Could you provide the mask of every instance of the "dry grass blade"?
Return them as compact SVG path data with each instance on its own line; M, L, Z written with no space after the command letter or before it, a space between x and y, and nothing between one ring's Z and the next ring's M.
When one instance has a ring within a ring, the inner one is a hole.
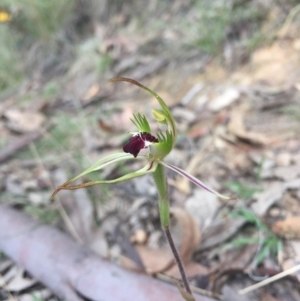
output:
M200 243L201 237L200 229L198 225L190 215L184 210L180 208L172 208L171 212L178 225L179 249L180 256L182 260L185 264L189 263L193 252ZM154 274L163 272L167 273L172 272L175 264L173 256L168 248L152 249L147 246L143 245L138 245L135 247L142 261L146 268L147 274ZM178 275L178 271L179 270L175 269L177 277Z
M8 296L9 300L12 301L17 301L13 296L9 290L5 281L4 278L0 272L0 279L2 283L3 281L3 287Z
M59 211L63 220L65 223L68 229L74 238L75 239L79 242L82 243L82 240L79 235L72 223L68 215L59 198L57 198L59 207ZM32 143L28 146L35 155L38 162L40 166L43 170L46 170L36 148L34 143ZM54 190L54 186L50 178L48 178L48 180L50 184L53 188Z
M190 285L190 287L193 293L194 293L212 298L214 298L218 300L223 300L223 296L220 294L205 290L194 286ZM157 275L156 273L156 278L157 278L163 281L174 285L175 282L176 284L176 280L174 280L174 278L164 274L158 273Z
M300 270L300 265L298 265L296 266L291 268L276 275L260 282L256 284L250 286L246 288L239 291L239 294L242 295L254 290L255 290L266 285L278 280L294 273Z
M291 24L296 15L300 12L300 4L297 4L296 6L291 9L283 25L277 34L280 37L284 37L288 31L289 27Z
M185 171L190 174L195 175L195 174L198 170L200 165L205 159L207 155L207 153L213 142L213 138L209 137L204 141L204 142L202 147L200 151L199 149L187 164L186 168L185 166ZM191 192L190 182L187 178L179 177L176 176L176 180L174 181L172 185L173 185L182 192L187 195Z

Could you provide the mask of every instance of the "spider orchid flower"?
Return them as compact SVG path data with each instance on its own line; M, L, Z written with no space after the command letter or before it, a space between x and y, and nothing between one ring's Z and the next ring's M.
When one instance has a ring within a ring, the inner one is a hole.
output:
M173 117L169 109L163 100L153 91L134 80L127 78L113 78L109 82L128 82L137 86L145 90L154 96L160 105L160 109L153 109L152 113L157 122L166 126L166 132L158 132L155 137L152 133L150 126L145 116L139 114L134 114L131 120L137 128L137 130L123 147L123 152L110 155L103 158L77 176L58 187L52 195L52 199L60 190L73 190L87 187L99 184L107 184L120 182L138 177L151 173L155 173L157 169L165 167L170 169L184 177L188 178L194 184L224 199L230 199L230 198L220 194L209 187L195 177L176 166L175 166L163 160L172 150L176 141L177 133L175 122ZM145 166L139 170L127 174L115 179L109 180L92 181L76 185L70 185L76 180L88 174L102 169L109 165L128 160L143 160L147 162ZM139 151L145 148L149 149L148 155L139 155ZM163 185L164 179L156 181L156 186Z

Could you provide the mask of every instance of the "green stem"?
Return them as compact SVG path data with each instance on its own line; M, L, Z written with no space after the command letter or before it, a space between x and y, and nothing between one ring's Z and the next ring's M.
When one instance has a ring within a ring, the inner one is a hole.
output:
M165 228L169 226L170 215L169 212L169 205L168 188L167 181L165 175L164 167L160 164L159 163L156 169L153 173L153 177L158 191L159 197L159 209L161 224L163 228Z
M192 294L187 278L184 268L183 263L177 250L172 237L169 226L170 222L169 204L168 187L167 180L165 174L164 167L160 164L158 164L157 169L153 172L153 176L159 195L159 209L161 224L166 237L169 244L179 270L183 283L185 289L188 294L192 296Z

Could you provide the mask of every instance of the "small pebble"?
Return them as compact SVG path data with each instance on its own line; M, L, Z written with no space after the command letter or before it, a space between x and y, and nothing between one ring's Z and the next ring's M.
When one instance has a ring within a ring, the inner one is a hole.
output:
M282 153L277 156L276 161L278 166L289 166L291 162L291 155L288 153Z
M146 232L142 229L138 229L134 234L134 235L131 236L130 241L134 243L140 244L144 244L147 240L148 237Z
M269 212L269 215L272 217L279 217L281 214L281 210L278 208L271 208Z

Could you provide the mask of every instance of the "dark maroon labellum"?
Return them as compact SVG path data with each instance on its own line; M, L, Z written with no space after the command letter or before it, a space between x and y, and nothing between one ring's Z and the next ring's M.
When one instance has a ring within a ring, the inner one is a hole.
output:
M151 144L153 143L157 143L159 142L157 138L153 136L149 133L143 132L144 133L139 133L135 135L130 138L128 143L123 146L123 150L125 153L129 153L133 155L136 158L141 149L145 148Z

